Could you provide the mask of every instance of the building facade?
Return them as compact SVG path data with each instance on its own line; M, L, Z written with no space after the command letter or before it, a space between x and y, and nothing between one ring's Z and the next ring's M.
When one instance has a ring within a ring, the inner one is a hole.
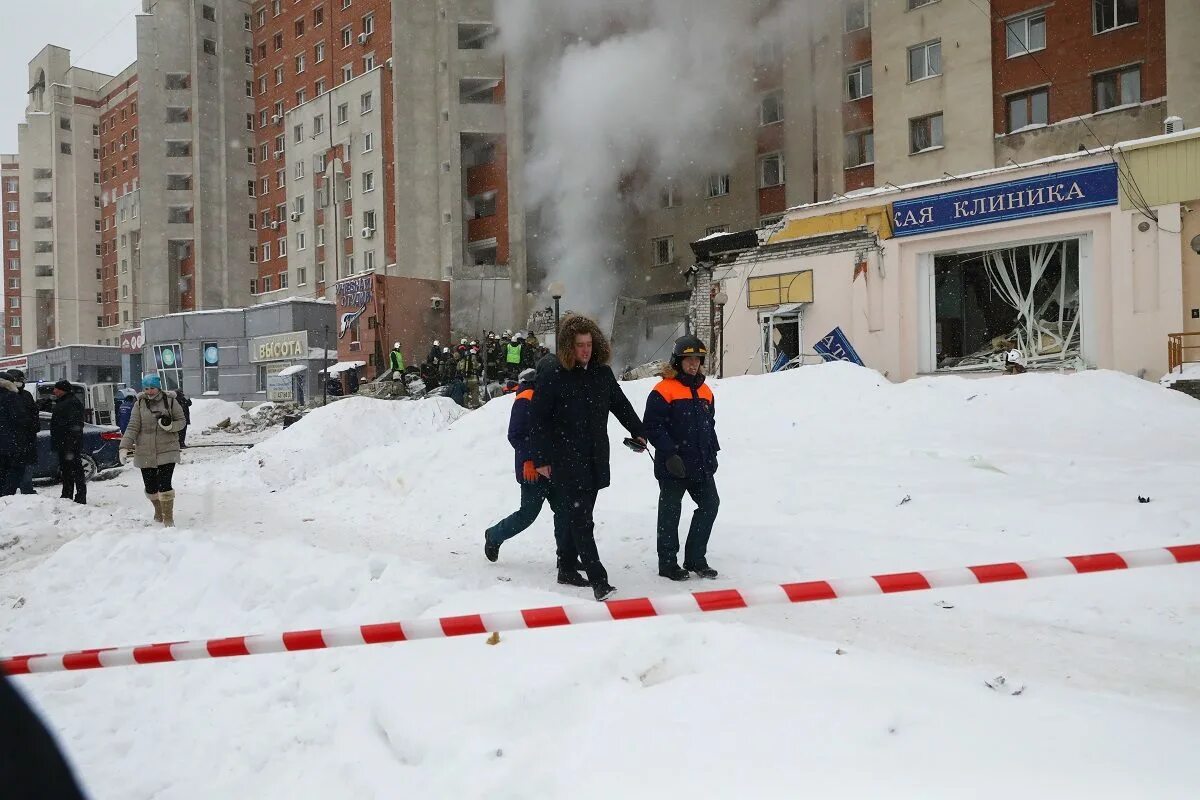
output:
M3 249L3 264L0 274L3 278L3 306L0 316L0 355L15 355L20 353L22 348L21 324L22 305L20 237L20 179L19 160L16 155L0 155L0 229L3 233L0 237L0 245Z

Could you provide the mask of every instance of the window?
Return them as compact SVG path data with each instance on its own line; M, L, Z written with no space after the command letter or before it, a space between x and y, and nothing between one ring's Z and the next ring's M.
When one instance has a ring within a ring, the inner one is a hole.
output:
M324 19L324 13L323 8L316 8L313 13L313 27L317 27L323 25Z
M1093 76L1095 106L1094 111L1099 112L1116 107L1139 103L1141 102L1140 66L1135 66Z
M272 216L270 210L261 212L261 224L263 228L269 228L271 224Z
M376 59L373 53L364 57L363 61L363 65L364 72L368 72L374 69L376 65Z
M261 262L268 262L271 258L271 246L270 242L266 242L261 245L262 251ZM269 291L269 279L264 281L264 291Z
M867 28L869 25L869 13L867 0L850 0L845 10L845 31L850 32Z
M177 191L190 190L192 187L192 176L187 174L167 174L166 187L168 190Z
M349 64L342 67L342 82L344 83L348 82L353 79L353 66Z
M759 158L759 168L760 188L768 188L783 185L785 181L783 155L776 153Z
M362 30L364 34L369 36L374 32L375 26L375 18L374 13L369 13L362 18Z
M256 185L255 181L251 180L247 182L248 192L248 196L254 199L257 195L256 190Z
M1007 131L1011 133L1032 126L1048 125L1048 88L1042 88L1032 91L1012 96L1007 99L1008 122Z
M351 0L342 0L342 6L341 6L343 10L349 8L351 5Z
M318 283L324 283L326 279L325 265L324 261L318 261L317 266L317 272L316 279Z
M100 173L94 171L93 176L93 183L98 186L101 182Z
M276 136L274 141L275 151L275 155L278 159L285 152L285 137L281 134Z
M873 92L872 62L866 62L850 69L847 74L848 99L852 101L872 96Z
M294 24L295 36L298 37L303 36L305 32L305 27L306 23L304 17L296 20Z
M284 169L280 169L276 171L276 188L281 189L286 185L286 175Z
M307 90L303 88L296 92L296 105L303 105L307 100Z
M347 268L347 273L351 275L355 274L356 271L354 255L348 255L346 260ZM352 338L357 341L358 337L356 328L358 322L354 323L355 329L352 329Z
M1046 19L1045 12L1039 12L1006 22L1006 38L1007 58L1013 58L1027 53L1046 49Z
M374 150L374 146L373 132L368 132L363 134L363 146L362 153L368 153Z
M216 44L214 40L205 38L203 41L203 50L205 54L212 55L216 55Z
M784 119L782 92L775 91L766 95L761 99L760 106L760 124L764 126L780 122Z
M327 84L325 78L320 78L315 84L315 91L318 96L325 94L327 90Z
M322 133L324 129L324 119L323 115L318 115L314 117L313 125L314 131L314 136Z
M247 150L247 163L252 165L256 163L255 155L255 151L253 147L249 147Z
M352 239L354 235L353 224L353 217L347 216L344 220L345 239Z
M364 114L368 113L373 110L373 92L367 92L360 97L360 105L361 113Z
M253 114L246 114L246 131L254 131L254 118Z
M265 9L260 9L257 13L256 26L259 28L265 27L266 21L266 13Z
M298 195L294 201L294 208L296 213L303 214L306 210L306 199L305 195Z
M306 249L306 233L303 231L298 231L297 234L297 250L301 250L301 251Z
M846 135L846 168L853 168L874 163L874 151L873 130L866 130Z
M59 125L60 129L66 131L72 131L72 122L70 116L64 116L60 118Z
M295 175L295 179L300 180L305 177L305 161L302 159L296 162Z
M319 42L314 48L314 59L315 63L322 63L325 59L326 48L324 42Z
M71 143L66 142L62 142L60 145L60 153L67 155L72 155L72 147Z
M190 108L186 107L166 107L166 123L186 123L190 121ZM123 141L122 146L126 145Z
M937 2L939 0L907 0L907 9L912 10Z
M269 156L270 148L269 144L263 143L260 147L260 161L264 162L268 160Z
M260 111L259 122L259 129L266 128L268 124L268 119L269 111L265 109Z
M257 247L253 245L249 246L249 263L257 263Z
M943 116L940 112L936 114L910 120L910 154L915 154L943 146Z
M341 43L343 48L349 47L353 41L353 31L351 26L347 26L341 30Z
M215 342L203 342L201 349L201 354L203 362L203 393L219 393L219 345Z
M303 124L299 124L294 126L294 140L296 144L302 144L304 137L304 133Z
M373 271L375 268L375 251L367 251L364 255L364 271Z
M348 122L348 104L342 103L344 104L339 105L337 111L337 124L341 125Z
M660 237L652 240L652 244L654 261L654 266L663 266L671 264L674 260L674 242L673 237Z
M283 50L283 37L282 33L276 33L273 38L273 47L276 52Z
M252 50L249 46L244 49L244 60L247 65L253 65L253 59Z
M245 83L245 93L247 97L254 97L254 82L251 80L247 80Z
M256 278L252 278L250 281L250 295L257 295L258 282ZM254 262L253 254L253 250L251 254L252 256L251 261Z
M729 194L730 188L730 176L727 174L714 174L709 176L707 184L707 197L712 198Z
M1094 31L1098 34L1120 27L1136 24L1138 20L1138 0L1093 0Z
M252 20L251 15L248 13L244 15L244 31L252 31Z
M263 293L268 293L272 291L272 282L270 276L266 276L261 279L261 288Z
M936 76L941 74L941 47L940 40L910 47L908 51L909 71L909 81L912 82Z
M192 221L192 208L189 206L173 206L168 208L168 215L167 222L170 224L190 224Z
M473 209L473 215L475 219L479 219L496 215L496 207L497 193L493 191L470 198L470 202Z
M276 86L283 84L284 80L284 70L282 66L277 66L274 70L274 78Z
M373 171L366 171L362 173L362 190L364 193L373 191L375 187Z
M279 289L287 289L289 284L288 281L289 276L287 272L282 272L278 274L279 282Z
M127 299L129 295L129 289L128 285L123 285L121 288L121 293L122 299Z
M295 57L295 71L298 75L305 71L306 63L306 59L305 54L301 53Z
M272 0L272 12L273 16L277 17L282 13L281 4L281 0Z
M296 271L297 273L297 282L298 286L303 286L307 284L307 271L305 267L298 267Z
M254 213L250 213L248 216L248 229L253 231L257 229L256 221L256 217Z

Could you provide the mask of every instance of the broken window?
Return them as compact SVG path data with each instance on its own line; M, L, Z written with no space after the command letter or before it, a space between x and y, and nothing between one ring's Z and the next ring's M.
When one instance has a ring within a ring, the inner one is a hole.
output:
M1079 315L1080 287L1078 239L1004 248L982 252L936 256L934 264L935 341L936 363L938 370L1003 370L1005 352L1015 349L1023 354L1026 365L1060 367L1080 358L1082 335Z
M763 372L775 372L782 369L800 355L802 326L801 315L796 306L791 306L789 311L785 306L772 312L762 312L759 316L762 339L762 362Z

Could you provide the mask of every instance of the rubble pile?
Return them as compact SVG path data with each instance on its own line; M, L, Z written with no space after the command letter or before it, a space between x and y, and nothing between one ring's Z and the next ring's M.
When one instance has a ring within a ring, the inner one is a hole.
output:
M292 403L277 404L273 403L265 403L250 410L246 416L236 422L226 419L204 432L206 434L218 432L237 433L250 433L262 431L272 427L282 425L286 416L300 414L304 411L298 404Z

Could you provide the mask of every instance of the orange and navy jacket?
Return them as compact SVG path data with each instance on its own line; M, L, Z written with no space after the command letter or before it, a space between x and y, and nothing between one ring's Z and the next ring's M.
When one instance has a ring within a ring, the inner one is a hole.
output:
M515 465L516 479L519 483L523 481L523 465L525 461L533 459L531 406L534 393L533 387L527 384L521 384L515 398L510 417L508 432L508 439L515 452Z
M703 375L691 376L681 373L675 377L662 380L648 396L644 420L646 437L655 450L655 477L660 480L673 479L664 464L672 455L679 455L683 461L688 481L713 476L717 469L717 454L720 448L715 429L715 399L711 388L705 384Z

